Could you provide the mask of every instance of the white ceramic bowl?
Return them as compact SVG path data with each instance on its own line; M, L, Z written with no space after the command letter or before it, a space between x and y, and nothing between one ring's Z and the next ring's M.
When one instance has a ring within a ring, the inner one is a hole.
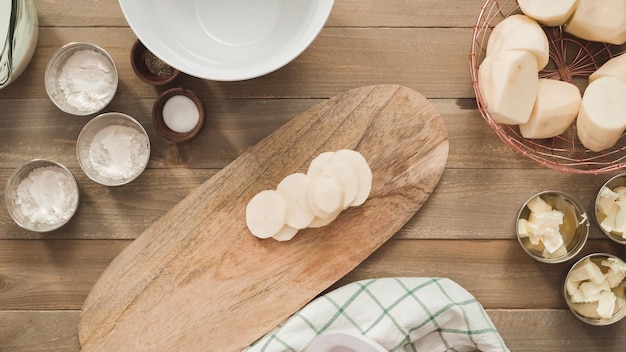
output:
M129 183L140 175L147 166L150 155L150 144L148 134L140 123L132 117L122 113L114 112L97 115L85 125L78 136L76 148L77 156L81 168L90 179L106 186L118 186Z
M38 232L48 232L59 228L68 222L74 215L79 205L79 190L78 185L72 173L63 165L54 161L42 159L36 159L25 163L16 168L9 178L5 187L5 202L7 210L16 224L25 229Z
M306 49L317 36L324 25L331 11L334 0L183 0L179 1L163 0L119 0L123 12L131 28L144 45L159 58L171 66L186 74L200 78L221 81L236 81L254 78L275 71L290 62Z

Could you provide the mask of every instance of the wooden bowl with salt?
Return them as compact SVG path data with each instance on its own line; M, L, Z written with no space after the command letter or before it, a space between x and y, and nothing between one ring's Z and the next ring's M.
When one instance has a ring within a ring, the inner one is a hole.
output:
M201 131L204 126L205 118L205 108L200 98L192 90L181 88L171 88L160 95L154 103L152 113L152 119L155 129L165 138L175 143L181 143L189 140L193 138Z

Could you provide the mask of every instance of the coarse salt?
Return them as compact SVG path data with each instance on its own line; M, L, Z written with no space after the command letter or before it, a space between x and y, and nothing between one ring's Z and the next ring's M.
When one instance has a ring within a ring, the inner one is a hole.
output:
M164 122L168 128L175 132L182 133L186 133L192 131L199 121L200 117L200 113L194 101L188 97L183 95L174 95L165 102L162 113Z

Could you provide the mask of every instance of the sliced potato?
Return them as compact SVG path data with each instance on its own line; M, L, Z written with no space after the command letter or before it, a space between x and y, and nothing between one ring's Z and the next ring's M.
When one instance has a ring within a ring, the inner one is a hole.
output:
M246 224L251 233L257 237L262 238L269 238L276 234L285 226L287 209L287 203L283 196L277 191L273 190L264 190L255 195L248 203L246 209Z
M344 192L340 182L336 177L330 174L323 174L312 179L312 181L307 199L309 206L314 215L320 218L326 219L331 217L338 212L342 210L344 198Z
M371 191L373 178L372 171L367 161L362 154L354 150L348 149L342 149L337 151L336 151L331 160L334 161L344 162L350 166L356 174L358 182L358 192L354 200L350 204L350 206L361 206L367 199Z
M326 165L323 172L332 175L339 181L343 189L344 197L342 209L348 208L358 195L358 176L352 167L344 161L338 160L332 160L332 158Z
M272 238L278 241L288 241L294 238L297 233L298 233L298 229L285 225L279 232L272 236Z
M578 113L582 99L581 93L577 87L571 83L549 79L541 78L538 83L538 91L536 100L528 122L519 125L520 132L524 138L550 138L561 134L569 128L576 117Z
M328 225L334 221L339 215L341 212L339 211L327 218L323 218L315 217L314 219L309 226L309 228L320 228Z
M523 13L539 22L548 26L559 26L565 24L567 20L571 17L575 10L578 2L578 0L518 0L518 4Z
M577 128L578 136L582 144L587 148L593 151L598 152L615 145L626 127L626 83L617 78L610 76L606 76L597 79L588 85L584 93L580 110L577 120Z
M317 156L310 162L309 167L306 174L311 178L317 177L323 173L325 167L328 163L334 154L335 153L331 151L321 153Z
M277 191L285 198L287 205L286 224L290 227L297 229L307 228L315 216L308 205L307 197L312 181L310 177L303 173L295 173L287 176L277 185Z
M546 34L538 23L530 17L519 14L509 16L496 25L488 38L486 56L488 57L507 50L523 50L531 53L536 61L537 71L544 68L549 63L549 43Z

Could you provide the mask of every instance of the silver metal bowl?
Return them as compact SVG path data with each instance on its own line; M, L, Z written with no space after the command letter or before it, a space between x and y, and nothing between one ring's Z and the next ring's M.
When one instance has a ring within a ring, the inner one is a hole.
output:
M36 159L25 163L15 169L9 178L5 187L5 202L7 210L14 221L21 227L30 231L43 232L48 232L59 228L68 222L76 212L79 202L79 189L75 177L65 166L55 161L40 159Z
M147 166L150 155L150 142L147 132L139 122L130 116L119 112L110 112L96 116L85 125L78 136L76 150L79 163L82 169L89 178L103 185L110 186L117 186L129 183L140 175Z
M44 78L47 94L55 105L64 112L75 115L82 116L93 114L99 112L111 102L117 90L119 78L117 69L113 59L104 49L94 44L83 42L73 42L63 46L56 51L50 59L47 65ZM79 60L76 58L72 59L73 55L84 50L89 56L80 60L82 66L87 68L76 72L68 80L69 75L62 72L68 64L68 60Z

